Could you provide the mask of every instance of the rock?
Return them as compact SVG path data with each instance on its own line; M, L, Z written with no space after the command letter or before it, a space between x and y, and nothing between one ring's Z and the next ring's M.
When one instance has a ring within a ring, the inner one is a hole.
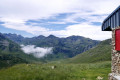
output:
M52 69L55 69L57 67L55 66L51 66Z

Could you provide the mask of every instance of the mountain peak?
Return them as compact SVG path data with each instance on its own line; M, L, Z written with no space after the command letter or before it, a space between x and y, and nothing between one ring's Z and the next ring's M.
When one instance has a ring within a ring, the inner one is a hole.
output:
M45 38L45 36L41 35L39 35L38 38Z
M53 35L49 35L48 38L57 38L57 37Z
M0 40L5 39L5 36L2 35L2 33L0 33Z
M17 34L7 33L9 34L5 33L2 35L9 37L11 36L12 37L25 38L22 36Z

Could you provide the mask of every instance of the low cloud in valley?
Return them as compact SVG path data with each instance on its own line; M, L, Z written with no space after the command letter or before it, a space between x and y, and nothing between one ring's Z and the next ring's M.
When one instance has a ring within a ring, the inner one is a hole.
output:
M32 54L36 57L39 58L43 57L48 54L52 54L52 49L54 48L50 47L37 47L34 45L28 45L24 46L26 45L21 45L21 49L27 54Z

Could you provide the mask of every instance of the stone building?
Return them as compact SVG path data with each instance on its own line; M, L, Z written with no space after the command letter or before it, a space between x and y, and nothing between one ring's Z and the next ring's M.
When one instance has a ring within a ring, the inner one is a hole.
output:
M102 27L102 31L112 31L112 51L111 49L112 55L111 53L112 58L111 69L111 73L109 75L109 80L120 80L120 6L114 10L103 22Z

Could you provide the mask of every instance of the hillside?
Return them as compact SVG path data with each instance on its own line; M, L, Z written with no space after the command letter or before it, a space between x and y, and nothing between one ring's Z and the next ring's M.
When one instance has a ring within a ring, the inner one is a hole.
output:
M86 51L87 50L88 50L93 47L97 45L100 41L98 41L87 38L80 36L72 36L65 38L60 38L53 35L47 36L49 37L42 36L42 35L30 38L26 38L21 36L22 35L10 34L3 34L7 37L13 41L14 41L19 44L30 45L34 45L38 47L53 47L53 53L52 55L48 55L48 56L44 58L48 60L54 59L53 60L66 58L70 58L77 55L78 54L79 54Z
M110 62L103 62L101 63L82 64L61 64L63 63L59 64L52 64L54 63L50 64L22 64L16 65L12 67L5 69L0 70L0 80L9 80L7 79L12 80L100 80L96 78L100 77L99 76L103 78L102 80L108 80L108 73L110 73L110 66L111 66ZM56 66L55 68L51 68L54 66Z
M8 39L4 36L2 36L4 35L0 33L0 68L15 65L13 64L24 63L28 63L38 61L40 60L36 58L31 55L28 55L24 53L21 49L19 45Z
M111 39L110 39L100 42L100 44L95 47L94 47L91 49L87 51L72 58L68 60L66 60L66 62L71 63L89 63L94 62L107 61L111 61L111 47L110 42L111 44Z

